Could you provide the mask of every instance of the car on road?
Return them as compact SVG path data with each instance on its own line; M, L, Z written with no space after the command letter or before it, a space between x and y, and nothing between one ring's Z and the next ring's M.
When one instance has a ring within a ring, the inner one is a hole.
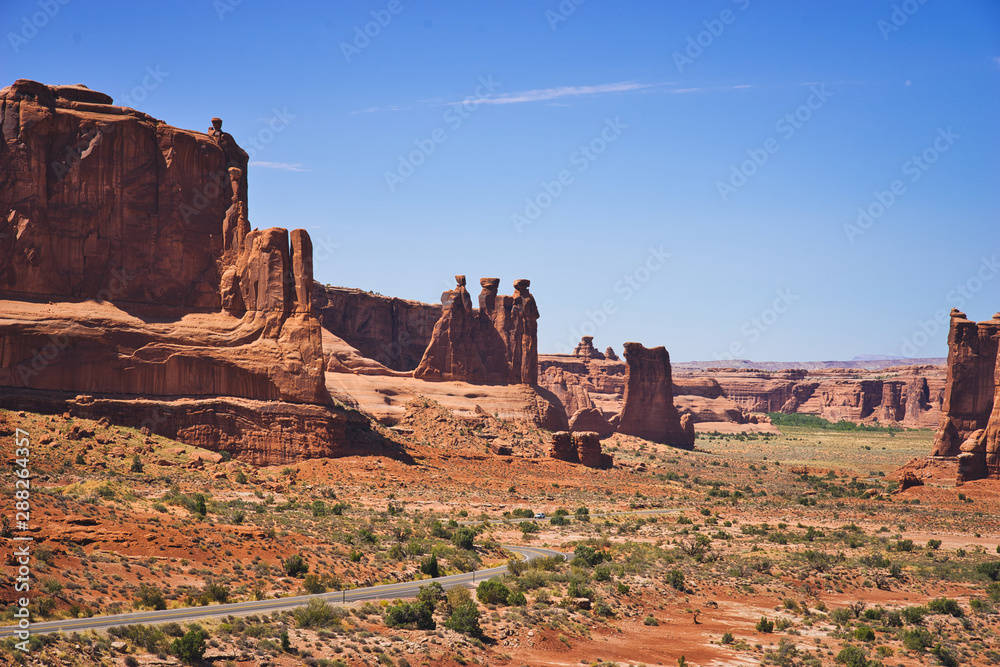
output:
M535 519L544 519L546 515L542 512L536 512L534 516Z

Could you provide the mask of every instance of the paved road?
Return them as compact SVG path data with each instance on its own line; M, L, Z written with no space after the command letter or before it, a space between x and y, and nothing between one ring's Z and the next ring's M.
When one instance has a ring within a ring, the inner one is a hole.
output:
M61 631L82 631L124 625L190 621L203 618L256 613L268 613L303 606L313 599L344 603L365 600L405 598L416 596L419 588L433 580L425 580L383 585L338 592L198 607L132 613L36 623L30 625L31 634L43 634ZM447 589L458 586L471 584L504 573L508 569L506 565L474 572L447 576L433 579ZM567 555L553 550L531 547L503 546L508 550L519 554L530 560L540 557ZM18 629L14 626L0 627L0 638L13 636Z
M683 511L688 508L659 508L657 509L637 510L603 513L594 513L587 515L590 519L635 515L649 515L675 513ZM474 520L458 521L459 525L464 525L471 526L476 525L491 524L518 523L526 521L545 521L551 518L552 515L547 515L542 519L536 519L532 517L525 517L483 520ZM565 515L567 519L576 519L576 514Z

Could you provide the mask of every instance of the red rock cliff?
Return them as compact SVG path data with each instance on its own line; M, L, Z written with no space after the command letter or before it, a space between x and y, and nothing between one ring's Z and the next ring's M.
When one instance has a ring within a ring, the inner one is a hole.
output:
M49 86L23 79L0 91L0 270L0 381L7 406L17 402L18 391L38 402L38 390L144 397L230 397L275 402L331 404L324 382L321 328L312 311L312 246L306 231L277 229L251 230L247 217L247 156L215 118L208 133L177 129L135 110L114 106L109 96L78 86ZM261 424L254 462L267 461L267 442L281 450L280 460L289 459L287 440L279 431ZM239 443L241 422L250 431L257 427L234 418L228 441ZM195 433L197 419L188 418L184 428Z
M958 456L965 441L977 430L986 428L994 407L995 381L998 344L1000 337L1000 312L988 321L977 323L967 319L965 313L952 309L948 342L949 349L947 371L947 382L944 395L943 412L931 455L944 456Z

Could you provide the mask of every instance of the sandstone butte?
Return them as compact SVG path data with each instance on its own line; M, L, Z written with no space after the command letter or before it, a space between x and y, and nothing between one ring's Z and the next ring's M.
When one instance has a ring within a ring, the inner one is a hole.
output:
M992 319L977 323L968 319L965 313L953 308L951 314L948 343L947 381L944 394L943 411L931 454L932 457L956 457L958 461L957 483L986 478L1000 479L1000 367L997 344L1000 339L1000 313L995 314Z

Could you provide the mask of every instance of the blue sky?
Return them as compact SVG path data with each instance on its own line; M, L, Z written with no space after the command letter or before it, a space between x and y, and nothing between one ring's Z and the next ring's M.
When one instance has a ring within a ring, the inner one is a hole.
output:
M183 0L159 3L7 0L0 8L0 79L84 84L179 127L204 130L215 115L245 148L255 147L249 178L251 225L307 228L314 239L318 281L435 302L457 272L467 274L474 294L481 276L498 276L507 294L515 278L529 277L542 315L538 330L542 352L566 351L581 334L591 334L600 348L633 340L667 347L675 361L714 359L801 360L851 359L856 355L945 356L945 314L953 305L982 320L999 310L1000 128L1000 5L990 0L688 1L399 0L267 3L256 0Z

